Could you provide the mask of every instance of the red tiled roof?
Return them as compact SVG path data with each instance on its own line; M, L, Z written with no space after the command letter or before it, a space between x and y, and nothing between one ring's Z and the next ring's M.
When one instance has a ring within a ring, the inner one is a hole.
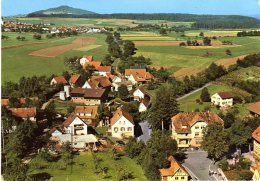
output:
M110 120L111 127L112 126L123 116L128 120L134 125L134 123L132 115L130 114L122 108L120 107L113 113L113 116Z
M198 121L203 121L207 123L208 124L210 124L214 122L221 123L219 124L224 125L224 121L216 114L212 112L191 112L189 113L179 113L171 118L172 123L173 122L175 129L176 132L179 133L190 133L191 129L192 126ZM182 127L185 126L185 128Z
M33 108L9 108L10 111L12 111L12 114L17 117L24 118L35 117L36 115L36 109L35 107Z
M252 133L252 137L258 142L260 143L260 126L258 126L258 128Z
M68 83L66 79L62 76L58 76L53 78L57 83L58 84L67 84Z
M72 75L69 81L71 83L69 84L74 84L79 80L80 76L79 74L74 74L76 75Z
M67 119L63 122L63 126L66 127L67 127L73 122L76 117L78 117L74 112L70 114Z
M57 130L62 133L62 131L59 127L55 127L53 128L48 132L51 134Z
M218 92L218 94L222 99L226 99L233 98L233 95L231 93L227 92Z
M111 66L99 66L97 69L97 71L102 72L111 72Z
M87 59L91 62L93 61L93 56L88 56L84 55L86 56L82 56Z
M246 108L248 109L248 110L256 114L260 115L260 101L258 102L257 102L254 104Z
M1 99L1 105L6 106L9 104L9 99Z
M9 99L1 99L1 105L5 106L9 105ZM26 102L26 98L18 98L18 99L21 104L25 104ZM36 101L40 99L37 97L30 97L29 99L33 101Z
M110 81L108 77L100 76L92 76L89 81L88 81L92 88L97 88L101 86L101 87L105 88L111 86L112 83Z
M101 62L99 61L94 61L92 62L86 62L83 67L84 67L85 70L87 68L85 67L92 66L97 70L98 68L99 67L101 66Z
M170 160L171 164L170 168L164 169L159 169L161 176L171 176L175 175L176 172L180 169L188 175L189 175L185 168L172 156L171 155L168 159L169 162Z
M75 111L74 111L77 115L77 113L79 114L81 113L90 114L90 116L86 115L82 116L79 115L79 117L84 118L88 118L95 119L97 115L98 106L76 106Z
M148 80L153 79L153 75L146 71L146 69L125 69L125 76L128 76L133 75L134 79L139 82L145 81Z
M71 95L73 97L79 97L77 96L88 98L100 98L104 95L105 91L105 89L90 89L78 88L74 88L73 90L72 88Z

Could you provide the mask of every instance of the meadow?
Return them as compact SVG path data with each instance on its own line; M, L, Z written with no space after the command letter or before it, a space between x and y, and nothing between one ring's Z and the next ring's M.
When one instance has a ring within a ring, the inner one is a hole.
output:
M39 174L51 175L53 181L62 181L66 180L68 181L79 180L77 181L84 180L119 180L119 171L121 168L128 172L131 172L133 176L133 181L145 181L147 180L141 167L135 163L135 161L125 156L121 156L119 160L114 160L112 150L107 151L99 152L95 153L87 152L83 152L78 155L74 155L73 161L73 165L68 165L66 169L58 169L57 167L51 168L47 168L49 167L56 164L59 165L59 161L57 162L47 163L42 161L36 160L32 160L31 163L35 162L35 161L39 164L45 164L46 168L40 169L35 169L31 168L30 163L29 165L30 171L29 169L28 175ZM107 174L100 173L96 173L95 164L94 166L93 153L102 160L98 166L107 167L108 169Z
M61 74L63 70L66 70L66 67L64 65L64 58L69 57L76 56L81 57L84 55L93 55L96 60L102 60L104 57L107 50L107 46L105 42L105 35L101 34L86 34L79 37L92 37L96 38L96 44L101 46L99 46L86 51L78 50L73 49L65 53L54 58L42 57L38 57L29 55L31 52L45 48L52 47L69 44L77 38L80 36L78 36L67 38L61 38L63 39L56 38L48 40L49 42L45 44L36 44L6 49L2 49L2 82L9 81L13 81L17 82L22 76L29 76L38 75L36 76L44 75L49 76L53 74ZM2 42L7 41L14 41L14 43L10 42L10 45L16 43L16 39L10 38L7 40L2 40ZM12 37L16 37L20 33L13 33ZM37 40L37 42L41 42L45 40ZM82 48L88 47L90 45L86 45L88 46ZM34 39L30 41L35 41Z

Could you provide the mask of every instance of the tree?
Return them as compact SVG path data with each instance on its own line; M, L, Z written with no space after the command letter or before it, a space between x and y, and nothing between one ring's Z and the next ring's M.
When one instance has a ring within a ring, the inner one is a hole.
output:
M123 84L119 86L118 89L118 94L119 98L123 99L127 99L129 97L129 93L128 89L126 85Z
M122 55L122 51L118 43L116 42L112 42L112 43L108 45L108 51L110 54L112 56L116 58L120 58Z
M204 46L211 46L211 39L207 37L204 37L203 40Z
M114 40L113 34L109 33L108 33L105 41L106 41L106 43L110 44L115 41Z
M37 34L34 34L33 37L34 39L41 40L42 36L41 38L41 35Z
M200 32L199 36L204 37L204 33L202 32Z
M144 148L145 148L145 143L142 141L137 142L135 138L132 137L132 139L131 137L126 145L126 147L125 151L128 157L129 156L131 158L135 158L139 157L139 156Z
M74 112L76 106L74 105L70 105L67 109L67 115L69 115L73 112Z
M72 159L72 155L70 145L69 143L66 143L62 145L60 153L61 155L61 159L66 166L66 168L68 164L71 164Z
M13 128L11 127L16 125L15 117L13 116L11 111L4 106L2 106L1 109L1 114L2 124L3 130L1 130L5 133L9 133Z
M160 34L164 36L167 35L167 30L163 28L161 28L159 32Z
M231 144L237 147L242 147L244 145L248 145L248 141L251 139L251 135L252 131L251 131L250 127L248 127L245 121L237 121L233 123L229 130L230 138L230 140Z
M138 49L134 46L136 45L131 41L129 40L125 40L123 43L123 55L124 57L128 57L133 55L137 53L135 51Z
M68 81L70 78L70 73L67 71L63 71L62 76Z
M210 102L211 98L210 99L210 95L207 88L205 88L207 87L203 88L201 93L200 98L202 102Z
M106 66L109 66L114 62L111 56L112 55L107 54L104 59L103 58L102 64Z
M14 97L10 97L9 100L9 106L12 108L16 108L21 107L21 104L18 98Z
M206 152L207 150L208 155L214 159L215 160L219 160L228 152L229 148L229 143L227 134L224 130L222 126L218 123L213 123L209 125L203 130L203 136L201 146Z
M227 48L226 53L227 55L231 56L232 54L230 50L228 49Z
M153 130L154 129L162 129L162 126L167 129L169 126L171 121L171 117L175 115L179 112L178 104L176 100L176 96L172 87L166 86L162 86L156 93L155 100L150 110L151 110L151 115L149 119L149 123Z

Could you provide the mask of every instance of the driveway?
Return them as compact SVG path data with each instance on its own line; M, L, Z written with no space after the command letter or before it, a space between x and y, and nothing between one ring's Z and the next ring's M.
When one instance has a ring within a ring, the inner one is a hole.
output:
M209 176L209 170L213 171L218 173L217 169L219 168L215 165L214 165L213 161L208 158L207 159L207 154L205 151L199 150L196 150L192 151L187 151L185 152L187 159L186 158L182 164L190 174L192 178L192 180L221 180L221 178L216 175Z
M181 100L197 92L202 90L202 89L211 85L211 83L207 83L207 84L200 88L194 90L189 93L186 94L181 97L177 98L177 101Z

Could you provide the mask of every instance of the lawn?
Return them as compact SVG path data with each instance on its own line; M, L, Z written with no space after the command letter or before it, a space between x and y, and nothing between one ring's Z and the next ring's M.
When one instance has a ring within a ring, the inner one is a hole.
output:
M70 101L62 101L54 100L55 110L56 112L60 114L67 115L67 109L71 106L76 106L75 104Z
M105 55L107 50L107 46L105 42L105 35L101 34L87 34L83 35L77 36L70 38L54 39L52 43L44 44L30 45L22 47L13 48L2 50L2 81L13 81L17 82L23 76L32 76L34 75L39 76L44 75L49 76L53 74L61 74L64 69L65 71L64 60L65 57L71 57L76 56L81 57L84 55L93 55L95 60L102 60ZM27 55L34 51L39 50L44 48L67 44L71 43L74 39L79 37L96 37L96 44L101 46L87 51L77 50L72 50L54 58L38 57Z
M43 173L47 173L51 176L53 181L71 181L78 180L76 181L85 180L104 180L105 175L101 173L95 173L96 170L94 164L93 157L91 152L83 152L79 155L75 155L73 159L73 165L68 165L66 169L61 169L57 168L48 169L48 165L42 169L32 169L29 163L29 174ZM120 160L113 160L113 154L111 150L108 151L95 153L97 157L102 159L99 166L108 168L108 172L105 180L119 180L119 176L118 171L122 168L128 172L132 173L135 178L131 180L142 181L147 180L141 167L135 163L135 161L123 155ZM59 164L59 160L58 163L51 163L54 164Z

